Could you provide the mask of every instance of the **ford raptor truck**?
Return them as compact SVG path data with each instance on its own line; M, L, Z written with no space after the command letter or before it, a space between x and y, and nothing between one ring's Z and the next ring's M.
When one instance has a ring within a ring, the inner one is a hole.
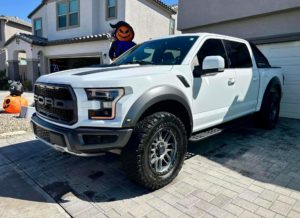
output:
M143 186L153 190L158 189L170 183L178 174L182 167L185 157L189 140L198 139L209 134L213 135L217 130L216 126L241 117L251 114L255 115L260 126L269 129L274 128L278 120L282 95L282 89L284 78L280 68L271 67L267 59L256 46L242 39L207 33L186 34L151 40L136 46L124 54L111 64L64 71L42 76L36 81L34 95L36 112L32 117L32 124L35 135L39 140L60 151L80 156L93 156L113 150L121 151L124 168L129 177Z

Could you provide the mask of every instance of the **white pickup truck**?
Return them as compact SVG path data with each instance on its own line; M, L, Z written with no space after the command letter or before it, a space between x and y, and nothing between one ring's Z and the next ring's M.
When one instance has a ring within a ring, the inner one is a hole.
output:
M280 69L271 67L267 59L255 46L244 40L227 36L204 33L175 36L148 41L137 46L127 52L110 65L70 70L40 77L35 85L35 97L36 113L32 118L33 129L37 138L58 150L81 156L93 156L107 151L116 150L121 151L125 170L133 180L150 189L158 189L170 183L177 175L181 169L184 161L189 139L196 136L200 133L218 125L249 114L256 114L258 122L261 126L270 129L274 128L278 120L282 95L283 75Z

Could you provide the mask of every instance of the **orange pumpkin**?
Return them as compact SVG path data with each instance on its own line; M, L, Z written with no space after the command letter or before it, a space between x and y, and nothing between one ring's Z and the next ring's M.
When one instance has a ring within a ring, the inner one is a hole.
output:
M123 25L119 27L118 27L116 31L116 36L117 40L121 41L125 41L127 42L132 41L134 37L134 34L133 29L129 26Z
M15 114L20 113L22 105L23 106L28 106L28 100L20 96L9 96L5 98L3 104L4 111L7 113Z

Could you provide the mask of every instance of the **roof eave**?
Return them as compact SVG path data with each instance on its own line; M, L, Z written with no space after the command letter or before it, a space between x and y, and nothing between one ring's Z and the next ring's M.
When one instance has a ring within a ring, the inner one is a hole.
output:
M39 11L46 3L46 1L44 0L28 15L28 18L31 19L33 15Z

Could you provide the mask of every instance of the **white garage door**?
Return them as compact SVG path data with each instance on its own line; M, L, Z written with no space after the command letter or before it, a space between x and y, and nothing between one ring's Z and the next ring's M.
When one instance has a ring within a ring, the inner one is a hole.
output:
M295 42L279 43L258 46L265 55L266 55L270 62L272 66L277 66L282 67L285 77L284 96L282 102L281 117L295 118L300 119L300 40Z

